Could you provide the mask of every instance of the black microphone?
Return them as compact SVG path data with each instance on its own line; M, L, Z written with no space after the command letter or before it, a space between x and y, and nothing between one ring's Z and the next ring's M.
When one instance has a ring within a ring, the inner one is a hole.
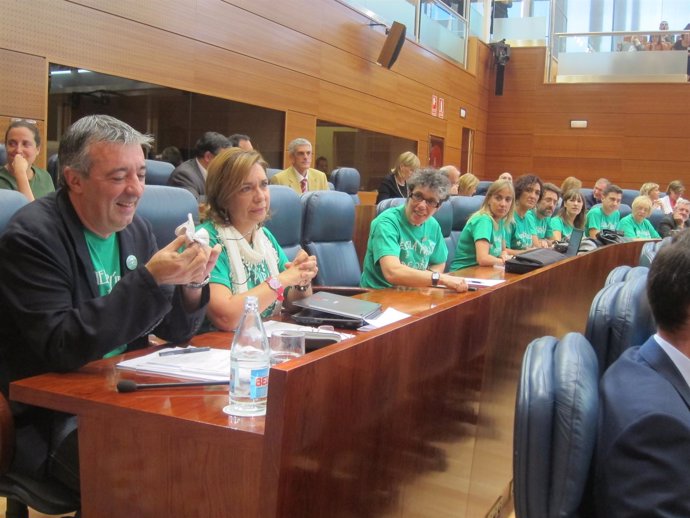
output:
M133 392L140 389L157 388L167 388L188 387L203 386L224 385L228 385L230 381L208 381L186 382L173 382L163 383L143 384L139 384L132 380L122 379L117 384L117 391L123 393Z

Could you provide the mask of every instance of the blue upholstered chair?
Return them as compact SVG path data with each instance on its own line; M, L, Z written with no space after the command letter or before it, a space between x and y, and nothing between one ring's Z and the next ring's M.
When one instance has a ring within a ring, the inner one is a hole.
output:
M290 260L293 260L296 255L301 248L302 218L302 209L300 197L294 190L289 187L281 185L269 185L270 196L271 198L270 211L271 217L265 223L266 228L268 228L281 246Z
M2 232L11 218L17 210L27 204L28 200L24 195L17 191L4 189L0 189L0 234Z
M593 189L589 188L582 188L581 187L580 192L584 199L585 198L591 197L592 193L593 193Z
M282 169L272 168L267 168L266 171L267 178L270 180L274 175L282 171Z
M627 265L621 265L612 269L607 278L604 285L613 284L617 282L623 282L640 276L645 277L647 276L649 268L645 266L632 267Z
M516 518L574 518L588 515L579 511L590 503L588 479L596 440L598 405L598 368L596 355L587 340L579 333L569 333L559 341L553 337L540 338L530 343L524 355L516 402L514 434L514 460L513 465L515 509Z
M449 200L443 203L435 213L434 218L440 223L441 230L448 252L448 259L446 263L445 271L448 271L451 263L454 257L454 253L453 238L452 239L453 214L452 207Z
M451 197L450 201L453 213L453 223L452 234L454 234L456 244L459 236L470 216L480 208L485 198L485 195L476 195L471 197L461 196L455 196Z
M631 279L606 285L594 298L590 310L585 335L592 345L597 355L601 374L617 359L624 350L632 346L643 344L647 339L655 333L656 327L646 293L647 272L640 271L638 275Z
M359 205L360 201L358 194L360 186L360 174L357 169L349 167L341 167L333 170L330 175L330 181L334 184L335 190L347 193L353 198L355 205Z
M622 189L623 193L622 194L622 204L625 204L631 206L634 199L638 196L640 196L640 194L639 190L629 189Z
M4 166L7 162L7 154L6 149L4 144L0 144L0 166Z
M302 195L302 246L309 254L317 256L318 272L314 284L325 286L359 286L361 271L357 254L352 238L354 229L355 207L351 197L342 191L312 191Z
M659 224L665 215L663 211L661 210L653 210L650 214L648 218L650 222L657 232L659 231L659 227L658 229Z
M197 224L199 220L198 202L188 190L176 187L156 185L146 185L144 191L137 208L137 214L150 222L159 248L164 247L175 239L175 229L187 220L187 216L190 212Z
M377 204L376 209L376 214L377 216L389 208L395 207L404 204L407 198L389 198L383 200Z
M639 261L639 265L642 266L650 267L653 260L655 256L661 248L670 244L672 240L672 236L669 236L659 241L648 242L643 245L641 252Z
M51 177L54 186L57 188L59 181L59 167L58 154L53 154L48 157L46 167L47 171Z
M626 216L632 213L632 209L630 205L625 203L621 203L618 209L619 210L621 219Z
M158 185L162 186L166 185L171 174L175 168L172 164L168 162L149 159L146 159L146 185Z
M480 181L474 194L476 196L484 196L493 182L494 181Z

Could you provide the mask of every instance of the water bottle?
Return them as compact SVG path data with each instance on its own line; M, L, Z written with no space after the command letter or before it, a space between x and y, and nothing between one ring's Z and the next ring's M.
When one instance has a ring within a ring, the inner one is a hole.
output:
M253 296L247 296L245 300L244 313L235 332L230 353L230 372L229 405L224 408L225 413L236 416L256 416L265 415L267 399L269 370L270 366L270 350L265 330L262 323L258 306L258 298Z

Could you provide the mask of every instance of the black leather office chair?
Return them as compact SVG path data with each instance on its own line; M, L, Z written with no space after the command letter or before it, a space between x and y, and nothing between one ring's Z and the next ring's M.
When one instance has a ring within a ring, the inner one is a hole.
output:
M175 167L170 162L161 161L150 159L146 159L146 185L167 185L168 180Z
M594 298L590 310L585 334L596 352L601 374L618 358L623 351L629 347L642 344L657 330L646 295L647 272L640 270L637 276L627 280L606 285Z
M294 190L289 187L281 185L269 185L271 201L270 208L270 219L266 220L265 226L274 236L283 249L289 259L293 260L296 255L301 248L302 222L302 209L300 197Z
M142 196L137 207L137 214L150 222L159 248L163 248L175 239L175 229L187 220L188 213L191 213L195 222L199 222L198 202L190 192L183 188L159 185L146 185Z
M356 205L360 204L360 200L358 194L360 186L360 174L357 169L349 167L340 167L333 170L330 175L330 182L332 182L336 190L349 194Z
M352 239L353 235L355 210L353 200L346 192L334 191L312 191L302 195L302 235L303 247L309 254L317 257L319 270L313 284L324 286L359 286L361 271L356 250Z
M588 481L596 437L598 406L598 369L596 355L587 340L579 333L569 333L559 341L553 337L543 337L532 342L525 352L517 394L514 433L514 493L516 518L574 518L587 515L579 511L589 505Z

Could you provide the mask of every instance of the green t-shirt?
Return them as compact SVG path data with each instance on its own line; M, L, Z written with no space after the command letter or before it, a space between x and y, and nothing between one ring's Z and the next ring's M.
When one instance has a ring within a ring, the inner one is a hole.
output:
M550 218L548 234L547 234L549 238L554 236L554 231L558 231L561 232L561 240L563 240L571 235L573 230L573 226L564 221L560 216Z
M551 217L539 218L534 208L531 212L535 226L536 234L539 239L546 239L549 227L549 223L552 218Z
M616 230L620 219L620 213L617 209L607 216L603 213L601 205L598 205L589 210L586 217L585 232L588 235L590 229L595 229L599 231L603 229Z
M215 266L210 275L210 283L216 283L225 286L234 294L238 293L238 287L233 285L229 258L224 241L219 235L215 225L210 220L196 227L198 229L205 228L210 236L210 245L211 247L220 242L222 249ZM241 280L247 279L246 285L248 290L252 289L264 282L270 277L270 271L265 260L257 264L253 264L243 261L244 268L244 272L239 276ZM275 238L267 228L263 227L263 231L268 238L274 250L277 255L278 271L281 272L285 270L285 265L289 260ZM276 301L262 312L262 318L268 318L273 314L277 301Z
M48 172L35 166L31 166L34 173L33 178L29 181L29 185L33 194L36 199L46 195L55 190L52 180ZM15 179L6 167L0 167L0 189L15 190L19 190Z
M418 227L410 224L405 214L405 204L387 209L374 219L371 224L369 239L360 283L362 287L379 289L393 286L384 277L380 264L380 259L385 256L394 256L399 258L402 264L418 270L426 270L430 265L445 264L448 252L439 223L435 218L431 217Z
M494 220L487 214L479 214L471 217L461 232L456 249L454 258L449 270L454 271L459 269L477 265L475 241L484 240L488 241L490 245L489 252L491 256L500 257L503 250L504 236L504 220L498 221L498 228L494 228Z
M625 237L634 238L642 238L644 239L659 238L660 236L648 219L644 219L641 223L637 223L631 213L620 220L617 229L623 231Z
M108 238L103 238L92 232L84 228L84 234L93 267L97 285L100 296L105 296L109 294L115 285L121 278L119 243L116 233L112 233ZM126 350L127 344L118 347L106 354L103 358L108 358L120 354Z
M533 246L533 241L532 236L537 234L534 215L531 211L527 211L524 217L521 217L516 210L514 213L514 219L510 226L511 227L510 240L506 240L506 243L510 243L508 247L513 250L524 250Z

